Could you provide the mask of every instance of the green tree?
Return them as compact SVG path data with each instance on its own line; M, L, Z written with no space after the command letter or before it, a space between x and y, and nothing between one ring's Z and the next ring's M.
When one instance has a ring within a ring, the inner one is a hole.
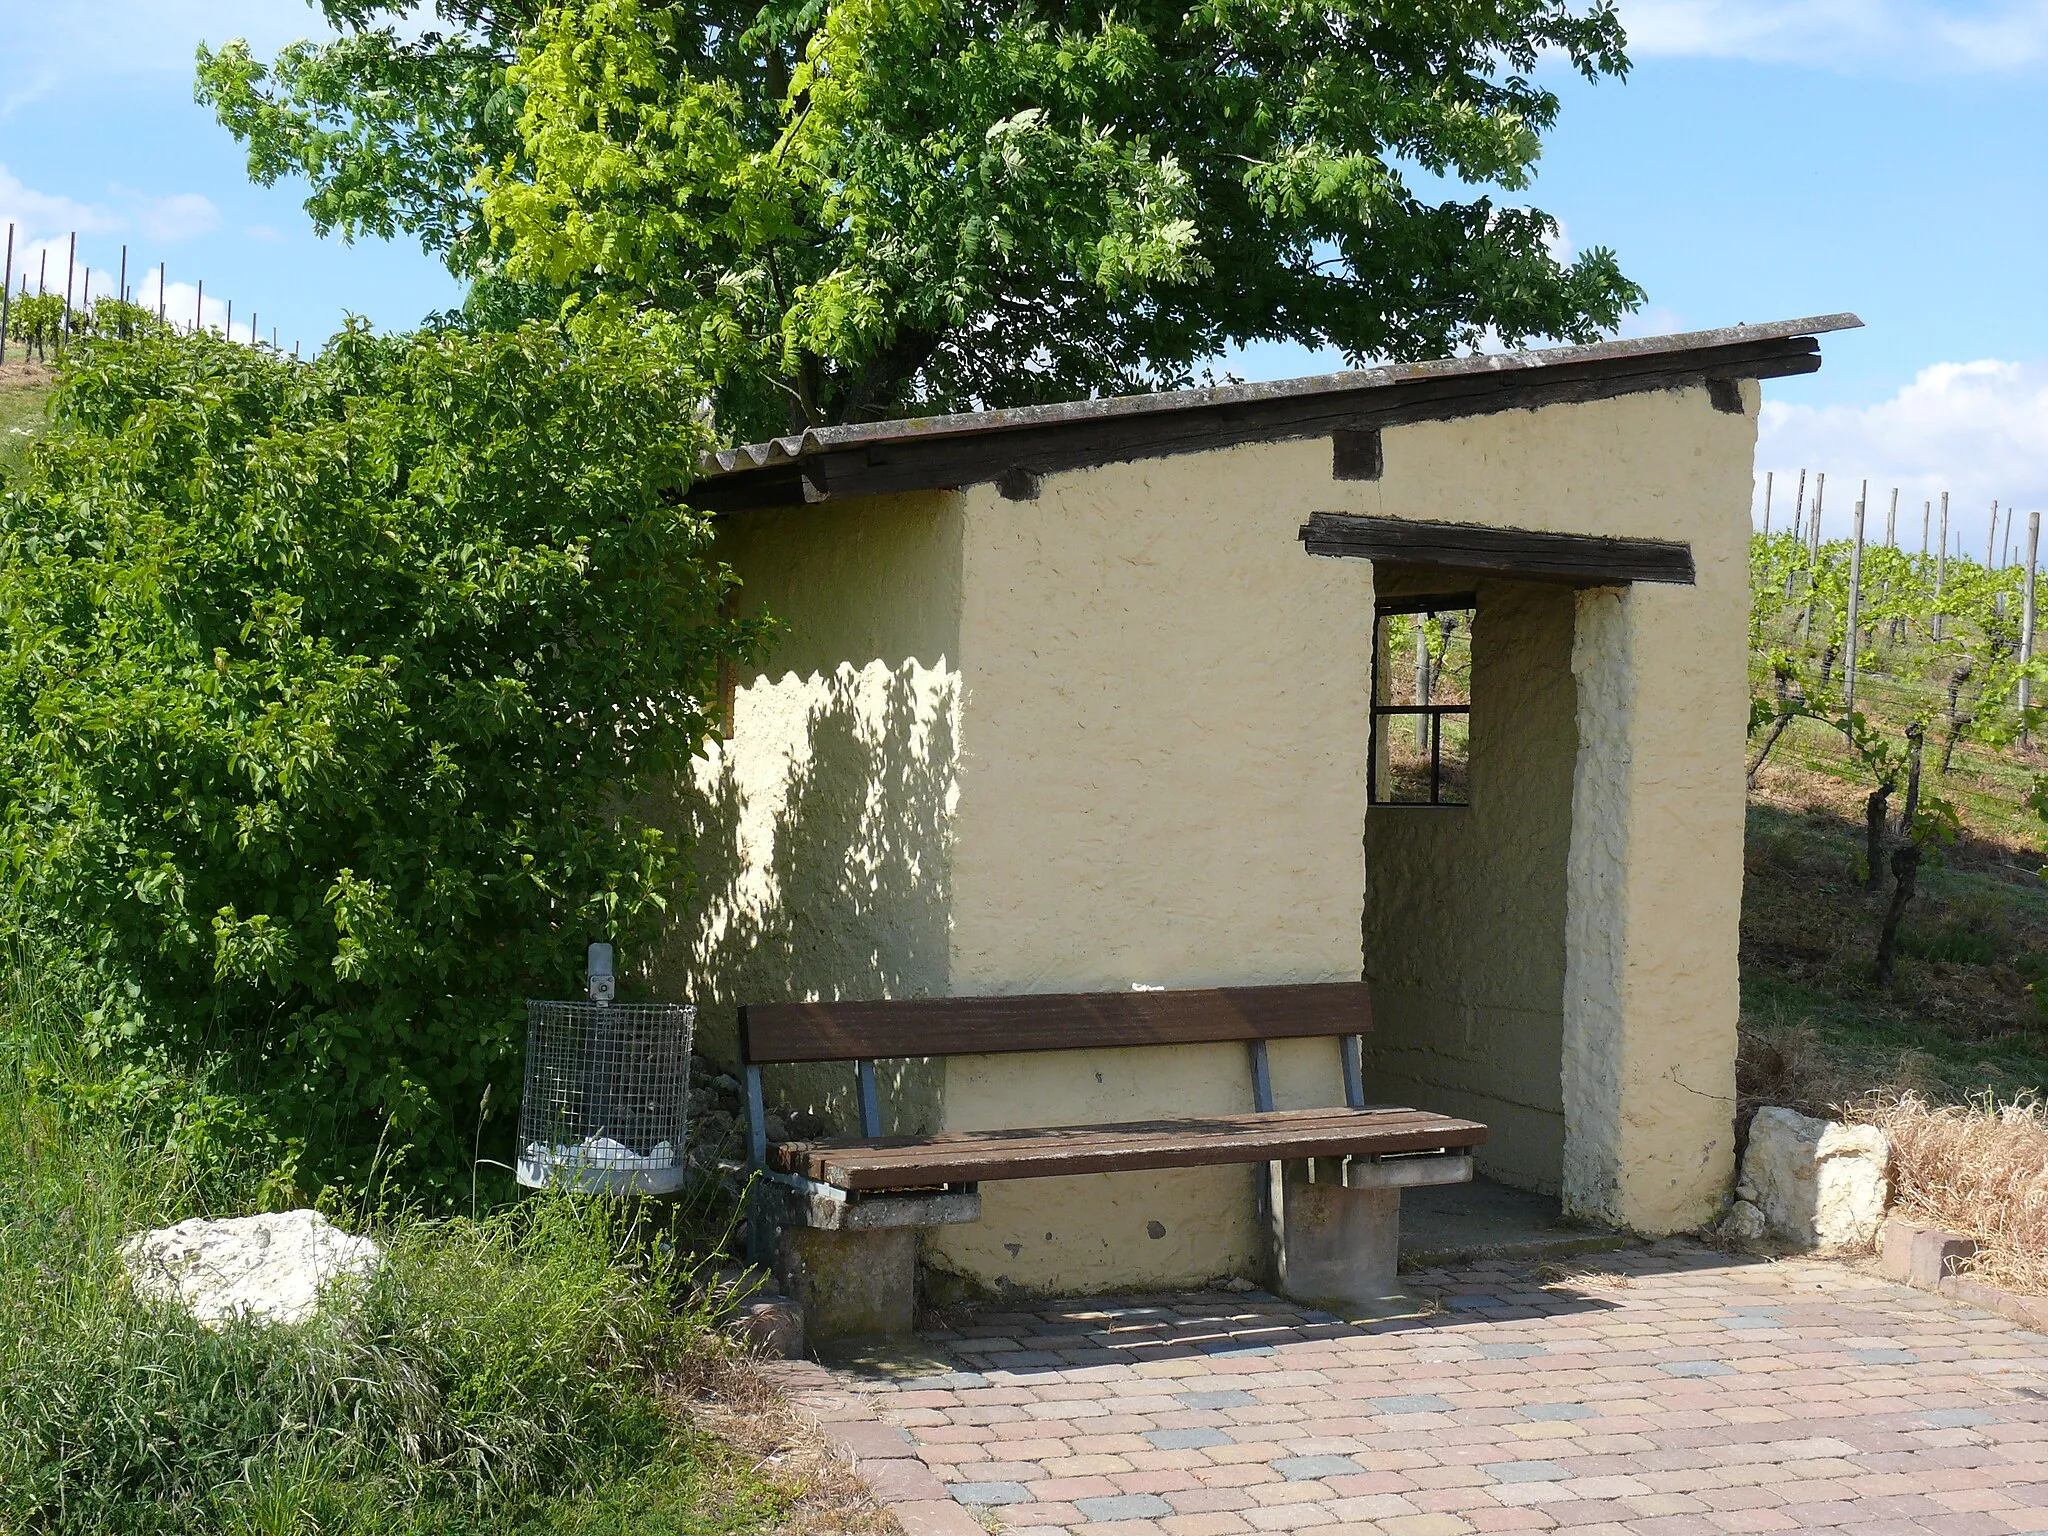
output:
M731 576L711 555L709 522L679 500L702 442L693 383L640 342L573 347L549 330L378 339L358 324L309 364L204 335L74 343L52 434L0 495L0 842L13 916L87 958L126 1003L102 1019L103 1044L230 1059L305 1148L314 1176L360 1173L380 1135L412 1151L422 1184L466 1168L480 1099L515 1104L525 996L566 995L590 940L642 943L681 889L682 849L621 809L686 763L710 729L717 664L757 642L764 622L720 617Z
M377 0L320 0L342 39L288 49L267 67L237 43L201 57L200 93L248 146L258 179L306 174L315 223L348 234L412 231L502 308L572 301L674 316L716 368L721 419L734 431L1179 385L1229 343L1275 338L1340 349L1351 360L1441 355L1494 336L1592 339L1642 299L1605 249L1560 262L1550 216L1485 195L1431 202L1415 190L1411 169L1517 195L1527 188L1559 101L1529 76L1546 52L1593 80L1628 68L1610 0L1462 0L1398 9L1356 0L1257 0L989 5L960 0L781 0L737 5L588 0L483 7L438 0L444 29L406 38Z

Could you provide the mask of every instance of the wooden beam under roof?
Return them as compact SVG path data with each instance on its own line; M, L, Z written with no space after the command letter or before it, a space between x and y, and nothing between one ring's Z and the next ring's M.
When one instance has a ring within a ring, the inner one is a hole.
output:
M1590 587L1646 582L1693 584L1696 574L1690 545L1678 542L1546 532L1490 526L1318 512L1301 528L1299 536L1311 555L1363 558L1392 566L1489 575Z

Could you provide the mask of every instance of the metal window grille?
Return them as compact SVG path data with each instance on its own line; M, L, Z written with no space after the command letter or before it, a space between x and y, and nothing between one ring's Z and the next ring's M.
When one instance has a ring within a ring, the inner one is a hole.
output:
M1477 607L1474 593L1388 600L1376 608L1371 691L1371 748L1368 759L1368 800L1373 805L1461 806L1470 804L1465 771L1470 725L1470 699L1433 703L1435 678L1424 683L1432 702L1396 703L1386 697L1391 680L1383 670L1385 623L1390 617L1412 616L1421 622L1445 613L1471 616ZM1414 750L1397 760L1398 730L1401 723L1413 723ZM1447 737L1453 749L1446 760Z
M695 1009L683 1005L529 1000L525 1087L520 1119L517 1179L529 1187L559 1186L586 1192L663 1194L684 1185L689 1068Z

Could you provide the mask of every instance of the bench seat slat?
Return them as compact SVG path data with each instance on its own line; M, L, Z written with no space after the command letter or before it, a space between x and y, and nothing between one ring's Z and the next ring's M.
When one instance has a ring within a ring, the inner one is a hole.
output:
M1487 1140L1485 1125L1405 1107L1364 1109L1313 1109L1042 1129L950 1132L930 1137L827 1140L782 1144L771 1149L771 1162L782 1171L850 1191L871 1191L1010 1179L1352 1155L1384 1155L1470 1148Z
M1371 1031L1370 991L1363 981L1154 991L961 997L872 1001L749 1004L739 1009L742 1050L746 1063L762 1064L1250 1041L1359 1034Z

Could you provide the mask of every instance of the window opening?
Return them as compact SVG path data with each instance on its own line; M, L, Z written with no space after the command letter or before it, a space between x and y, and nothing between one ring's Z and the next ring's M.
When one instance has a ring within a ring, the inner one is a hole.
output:
M1465 595L1386 600L1376 609L1371 717L1372 750L1369 761L1369 801L1378 805L1469 805L1471 636L1477 598Z

